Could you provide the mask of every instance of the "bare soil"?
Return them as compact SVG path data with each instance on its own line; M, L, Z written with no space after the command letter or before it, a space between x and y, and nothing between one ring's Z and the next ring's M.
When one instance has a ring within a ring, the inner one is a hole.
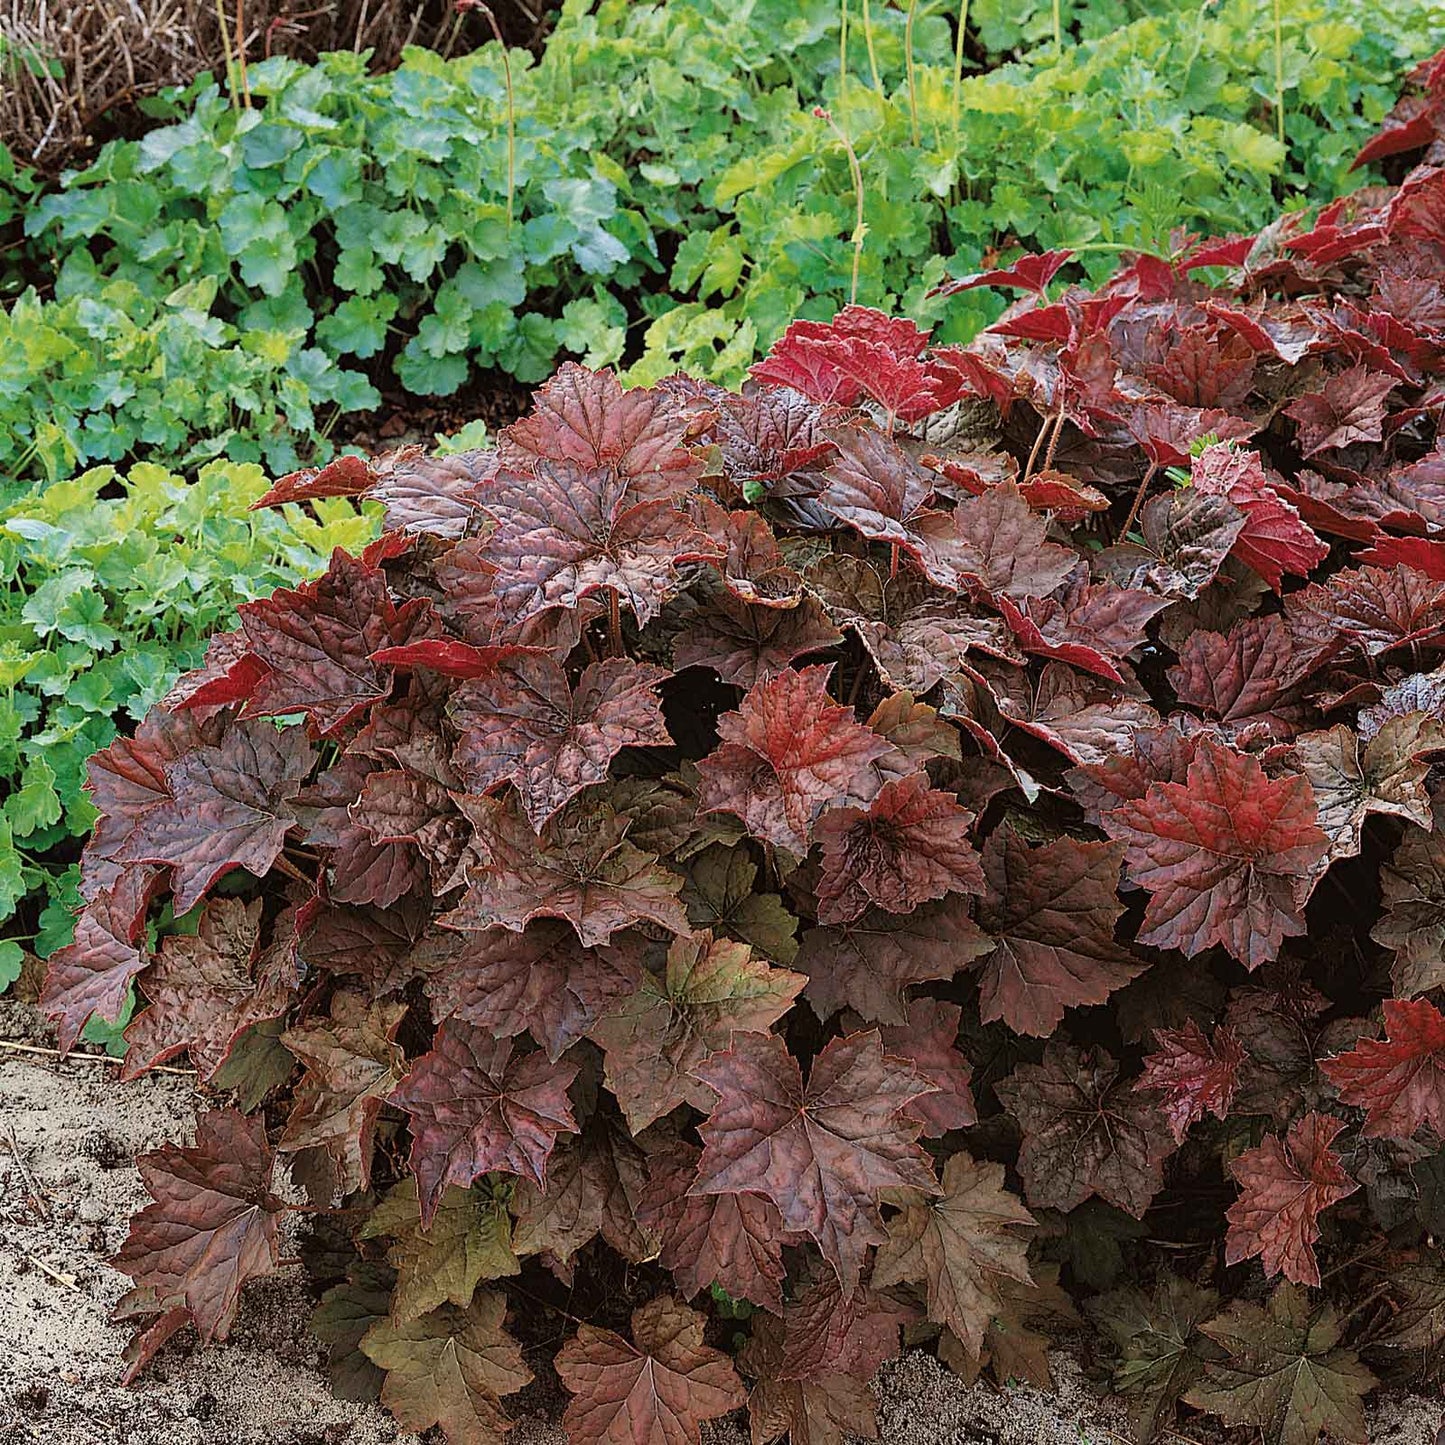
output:
M108 1323L108 1313L130 1283L104 1263L124 1239L129 1215L147 1200L132 1161L137 1153L191 1137L198 1098L184 1074L156 1074L122 1086L108 1063L59 1061L0 1047L0 1445L404 1445L411 1441L380 1408L342 1403L331 1397L306 1327L313 1301L300 1267L249 1285L235 1332L227 1344L202 1351L185 1334L164 1350L142 1380L128 1390L117 1384L125 1329ZM1098 1398L1075 1360L1062 1352L1053 1357L1056 1392L965 1385L926 1353L916 1351L884 1368L876 1381L883 1445L1124 1445L1131 1439L1119 1401ZM1417 1397L1382 1396L1371 1409L1371 1445L1436 1445L1442 1404ZM27 1005L0 1000L0 1039L44 1048L48 1037ZM520 1420L511 1445L565 1445L553 1411ZM708 1445L744 1445L746 1432L738 1421L724 1421L710 1431ZM1219 1439L1212 1432L1174 1438L1204 1442Z

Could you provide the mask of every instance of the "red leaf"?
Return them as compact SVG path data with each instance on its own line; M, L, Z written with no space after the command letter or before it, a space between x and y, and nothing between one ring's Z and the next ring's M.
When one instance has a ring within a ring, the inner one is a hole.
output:
M746 1392L728 1357L704 1343L706 1317L663 1295L636 1309L632 1316L632 1345L614 1332L582 1324L556 1355L556 1367L563 1384L573 1395L562 1421L570 1441L614 1445L700 1445L702 1422L725 1415L746 1403Z
M830 648L842 642L842 635L830 622L820 603L812 596L804 596L796 607L784 608L744 602L724 591L699 613L679 635L674 646L673 661L676 670L697 666L712 668L725 682L746 689L781 673L798 657Z
M528 1031L553 1061L561 1056L611 1004L630 994L638 983L640 947L636 935L625 935L620 946L584 949L571 925L546 917L527 926L521 935L503 928L462 935L451 958L425 981L434 1019L440 1023L452 1016L505 1039Z
M937 555L965 578L973 581L993 598L1006 597L1016 601L1049 595L1070 575L1079 558L1070 550L1045 540L1048 522L1034 513L1014 484L1010 482L994 487L982 496L961 502L952 515L952 536L939 535L935 543Z
M658 859L624 841L628 823L604 803L577 802L551 821L538 838L512 798L500 802L485 798L458 797L489 860L470 874L468 893L458 907L441 920L446 927L469 930L503 927L519 933L535 918L561 918L571 923L585 946L605 944L615 932L647 919L676 934L690 933L685 911L677 899L683 877L658 866Z
M743 496L749 485L763 487L771 498L816 494L821 484L817 470L834 449L821 429L827 412L801 392L787 387L746 383L741 395L723 392L716 399L717 420L701 440L717 445L723 472L734 489L730 501ZM749 518L774 548L771 530L757 514L733 512L732 519ZM722 538L717 527L705 524L713 536Z
M174 711L212 709L250 700L269 668L268 664L249 650L250 645L242 629L217 634L210 639L203 664L179 678L162 700L162 706Z
M845 807L832 810L819 819L814 832L822 848L822 876L817 890L819 923L830 924L851 921L871 905L896 913L909 913L920 904L952 892L980 893L984 887L978 857L968 838L975 817L950 795L930 788L927 773L918 772L886 783L867 808Z
M381 648L371 655L371 661L382 667L403 669L424 668L449 678L468 679L489 676L501 664L526 654L530 649L516 645L484 646L480 647L453 639L433 638L412 643Z
M1292 629L1302 637L1323 647L1334 642L1350 642L1373 658L1402 647L1438 646L1445 633L1445 585L1405 566L1389 568L1366 567L1335 572L1326 582L1316 583L1291 594L1286 603L1286 614Z
M803 936L795 965L811 976L805 994L819 1017L825 1020L844 1007L851 1007L868 1020L903 1026L908 1020L907 988L912 985L951 978L994 946L969 919L967 898L955 895L902 916L872 909L842 926L809 929Z
M905 1107L905 1114L922 1122L924 1138L940 1138L953 1129L970 1127L977 1123L976 1106L970 1085L972 1065L956 1048L962 1011L957 1005L920 997L909 1004L907 1023L879 1029L885 1053L910 1061L918 1075L936 1088L936 1092L924 1094Z
M930 294L936 296L949 296L981 286L1003 286L1029 291L1042 296L1048 283L1063 265L1071 259L1074 253L1066 248L1038 253L1026 253L1008 266L971 274L944 282Z
M1269 1134L1258 1148L1246 1151L1230 1162L1230 1172L1241 1188L1241 1196L1227 1212L1226 1260L1230 1265L1260 1255L1267 1278L1281 1272L1293 1283L1319 1286L1320 1275L1313 1245L1320 1235L1318 1217L1324 1209L1355 1192L1359 1186L1345 1172L1331 1142L1346 1127L1342 1119L1310 1112L1292 1126L1285 1140Z
M355 496L367 490L372 480L371 466L365 458L343 453L321 468L304 469L283 476L258 500L251 505L250 510L278 507L290 503L342 496Z
M1116 664L1145 643L1146 625L1169 605L1169 600L1147 592L1120 588L1109 582L1089 582L1081 570L1067 586L1051 597L1029 598L1016 608L1006 598L1000 599L1001 609L1025 652L1059 659L1114 682L1122 680Z
M1427 1124L1440 1140L1445 1140L1445 1015L1427 999L1389 999L1383 1005L1386 1039L1360 1039L1353 1050L1321 1061L1321 1070L1339 1089L1341 1101L1368 1111L1363 1132L1368 1136L1408 1140Z
M1445 582L1445 542L1432 538L1391 536L1378 533L1371 541L1371 546L1363 552L1356 553L1354 559L1357 563L1386 570L1397 567L1411 569L1436 582Z
M978 922L989 938L990 950L981 962L980 1007L983 1021L1001 1020L1017 1033L1047 1038L1055 1031L1067 1008L1101 1003L1141 971L1144 965L1114 940L1114 926L1124 910L1116 895L1123 848L1117 843L1087 842L1064 836L1035 848L1007 824L990 835L985 844L982 863L989 887L978 911Z
M793 1241L784 1229L777 1208L764 1197L748 1194L690 1195L701 1150L679 1140L651 1157L647 1189L638 1205L638 1221L657 1230L662 1240L658 1263L672 1273L674 1283L685 1298L692 1298L716 1283L731 1296L777 1312L782 1309L783 1245Z
M1142 799L1127 801L1103 815L1105 831L1127 843L1126 865L1130 879L1151 892L1138 941L1161 948L1177 947L1191 958L1217 942L1251 970L1276 957L1283 938L1304 933L1301 911L1330 842L1315 822L1315 804L1308 782L1297 776L1271 781L1256 760L1209 740L1202 741L1182 783L1153 783Z
M1141 1219L1163 1182L1162 1160L1173 1151L1173 1142L1161 1113L1118 1078L1118 1065L1108 1054L1051 1042L1041 1064L1022 1064L995 1087L1000 1100L1024 1130L1017 1163L1031 1204L1068 1211L1094 1195Z
M241 607L241 621L250 648L267 666L245 703L244 717L264 717L304 711L322 734L332 733L390 691L390 673L371 659L386 645L408 641L420 623L425 604L419 601L394 608L384 573L337 549L326 575L295 590L279 589L269 597Z
M170 796L147 810L116 856L123 861L168 864L173 868L172 885L175 913L187 912L222 874L237 866L263 877L282 851L287 833L298 821L296 798L313 763L313 752L299 727L279 732L269 721L233 723L217 745L195 748L165 767Z
M835 705L825 690L830 668L815 666L783 673L750 689L737 712L727 713L717 722L721 746L699 763L701 808L708 812L727 811L741 818L751 834L801 856L807 853L815 817L825 809L873 795L878 779L869 766L890 751L891 744L857 721L851 709Z
M552 464L562 463L589 473L603 468L620 478L631 502L669 500L689 490L702 471L701 460L687 443L692 425L687 415L663 389L623 388L611 370L593 371L569 361L535 394L532 413L504 429L499 438L499 458L507 470L544 471Z
M215 898L204 908L195 936L172 936L164 939L144 986L148 1004L131 1022L124 1032L128 1046L122 1078L131 1079L186 1050L202 1081L210 1079L226 1060L238 1035L253 1024L282 1017L294 997L297 981L294 916L281 916L274 941L263 955L260 942L261 901L248 904L232 898Z
M918 358L929 338L907 319L891 319L869 308L850 305L839 311L830 324L795 319L763 360L749 370L754 380L792 388L816 402L850 407L860 400L865 389L854 358L849 355L849 366L840 366L834 354L856 340L876 349L874 356L901 362Z
M775 1035L738 1034L727 1052L713 1055L693 1072L720 1097L700 1131L705 1146L694 1194L762 1194L777 1206L786 1230L811 1236L839 1275L845 1294L856 1289L868 1245L884 1240L879 1206L882 1190L902 1186L935 1193L936 1185L927 1156L916 1143L920 1126L903 1114L909 1104L932 1087L901 1062L884 1056L876 1030L830 1041L816 1058L807 1085L783 1041Z
M1258 453L1222 442L1205 448L1193 461L1190 483L1204 494L1223 497L1245 514L1245 525L1232 546L1232 554L1278 591L1285 573L1306 576L1328 556L1328 548L1303 521L1295 509L1268 485Z
M472 791L487 792L506 780L515 783L523 811L536 831L587 786L604 781L613 756L624 746L668 745L671 741L664 722L656 687L669 675L664 669L615 657L585 668L574 692L561 665L546 656L526 655L501 664L493 672L458 687L448 705L448 715L460 734L453 760Z
M802 595L802 579L788 564L766 520L754 511L727 512L706 498L698 498L693 505L694 518L706 533L726 549L725 555L713 561L728 592L743 602L774 608L789 609L797 605ZM833 451L831 443L826 443L822 449L827 455Z
M496 570L492 585L500 615L513 629L552 607L575 609L597 594L611 593L645 626L676 589L678 568L686 563L713 559L721 550L667 500L636 501L629 476L610 467L584 469L576 463L539 461L533 473L503 471L485 497L485 510L498 523L493 534L477 543L476 556Z
M1239 1068L1245 1057L1245 1051L1226 1026L1217 1027L1212 1041L1192 1018L1180 1029L1158 1028L1152 1032L1159 1051L1146 1057L1142 1074L1135 1084L1136 1089L1157 1091L1162 1097L1160 1105L1176 1142L1181 1144L1192 1124L1212 1112L1220 1121L1227 1117L1237 1084Z
M1122 541L1104 551L1095 561L1095 568L1122 587L1153 592L1165 597L1196 598L1214 578L1245 527L1247 517L1225 497L1212 496L1192 487L1151 499L1142 510L1139 527L1142 542Z
M1302 456L1310 457L1323 450L1345 447L1355 442L1380 442L1386 410L1385 401L1398 383L1393 376L1372 373L1366 366L1356 366L1326 377L1321 390L1304 393L1284 408L1284 413L1299 423L1298 443Z
M136 1160L152 1201L132 1219L128 1237L112 1264L163 1302L184 1303L204 1344L226 1336L234 1320L244 1282L274 1270L279 1258L278 1229L284 1204L269 1191L273 1160L262 1118L248 1119L234 1110L210 1110L199 1115L195 1145L187 1149L168 1144Z
M429 1225L448 1183L464 1188L489 1171L520 1175L545 1188L547 1162L559 1134L577 1132L566 1092L577 1075L578 1065L553 1062L540 1053L513 1057L513 1046L455 1019L441 1025L431 1046L389 1098L411 1116L411 1168L417 1179L423 1228Z

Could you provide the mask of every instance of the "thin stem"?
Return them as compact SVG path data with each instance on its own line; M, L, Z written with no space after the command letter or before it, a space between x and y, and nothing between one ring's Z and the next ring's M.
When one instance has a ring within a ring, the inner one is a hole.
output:
M910 0L905 26L905 57L912 143L916 148L920 143L920 137L917 102L916 70L913 37L918 0Z
M64 1062L79 1061L117 1066L124 1063L123 1057L89 1053L73 1049L65 1053L57 1049L0 1039L0 1048L31 1055L53 1058ZM153 1066L146 1072L196 1078L196 1071L164 1066Z
M1276 125L1278 142L1283 146L1285 142L1285 119L1281 0L1274 0L1273 7Z
M234 56L222 0L215 0L215 10L226 66L228 90L232 106L237 106L237 87Z
M961 0L955 49L952 89L952 103L951 108L953 147L957 151L959 138L962 76L965 43L969 6L969 0Z
M1034 440L1020 481L1025 482L1029 479L1048 432L1053 424L1053 413L1044 417L1041 421L1039 430Z
M619 593L614 589L609 589L609 627L612 656L623 657L625 653L621 622Z
M252 108L252 102L249 86L246 51L247 46L244 19L245 0L236 0L236 51L243 106L248 110Z
M513 224L515 189L515 118L514 89L509 52L491 5L484 3L478 7L488 20L500 49L503 62L507 101L507 231L510 236Z
M847 46L849 13L848 0L840 0L839 76L837 105L840 117L846 118L847 113L846 100L846 83L848 70L847 57Z
M1126 539L1136 521L1145 499L1149 486L1159 469L1158 462L1151 462L1138 487L1125 522L1118 535L1121 540Z
M1053 37L1056 56L1061 56L1062 46L1061 6L1060 0L1053 0L1052 11Z
M883 88L876 54L871 16L870 0L862 0L861 14L872 82L874 90L882 97Z
M865 221L863 179L857 155L847 134L827 110L819 107L814 110L814 116L827 122L843 146L848 160L855 193L855 227L852 239L854 249L850 291L850 304L856 304L863 247L868 228Z
M1059 390L1059 399L1055 422L1044 457L1043 470L1048 472L1052 470L1064 423L1065 391L1061 380Z

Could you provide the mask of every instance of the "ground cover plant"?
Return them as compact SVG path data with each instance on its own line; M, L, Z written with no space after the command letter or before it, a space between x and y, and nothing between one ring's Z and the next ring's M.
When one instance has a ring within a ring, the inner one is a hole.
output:
M951 283L1023 293L968 349L862 307L792 326L740 392L684 376L629 391L610 372L565 366L491 450L338 462L279 481L262 506L367 496L385 509L383 536L311 582L253 602L137 730L90 765L98 823L82 863L77 941L52 957L44 998L65 1046L139 987L123 1072L133 1077L182 1052L232 1102L202 1114L194 1146L167 1146L140 1161L151 1195L115 1263L133 1278L131 1375L182 1327L224 1338L246 1281L278 1267L285 1216L301 1207L335 1386L460 1443L499 1438L508 1396L555 1368L573 1440L697 1441L701 1421L748 1405L755 1439L834 1440L875 1429L867 1378L907 1339L965 1372L1047 1381L1047 1343L1083 1314L1096 1323L1144 1441L1206 1413L1273 1445L1365 1440L1362 1402L1382 1379L1439 1382L1442 1353L1445 1039L1439 756L1445 753L1445 518L1438 428L1445 329L1445 56L1370 148L1420 162L1397 187L1164 260L1139 255L1097 290L1049 285L1068 257L1052 252Z
M15 215L0 253L0 286L34 287L0 329L0 462L5 475L56 479L90 463L140 457L173 466L220 454L282 470L330 456L337 419L378 406L384 394L451 395L493 369L535 384L563 357L629 365L643 382L680 367L731 385L795 316L827 317L849 300L907 313L959 341L998 314L993 292L928 298L945 273L975 270L999 247L1074 247L1077 267L1102 280L1122 244L1167 251L1171 229L1256 229L1288 198L1321 201L1352 185L1349 158L1393 101L1402 72L1432 44L1442 18L1437 0L1407 0L1363 22L1339 0L1282 3L1277 35L1250 0L1219 6L977 6L960 56L957 7L759 0L739 6L708 0L567 5L540 59L490 44L456 60L414 49L396 71L370 74L365 56L339 52L312 67L280 57L249 66L244 87L197 84L142 138L115 142L55 190L31 195L32 177L0 178Z

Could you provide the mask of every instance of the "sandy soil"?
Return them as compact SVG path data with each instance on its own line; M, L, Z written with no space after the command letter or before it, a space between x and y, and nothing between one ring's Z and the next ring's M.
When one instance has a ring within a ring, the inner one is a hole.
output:
M127 1218L146 1198L131 1160L136 1153L191 1136L195 1101L186 1077L158 1074L122 1087L107 1064L57 1062L0 1049L0 1445L406 1445L417 1437L401 1434L384 1411L332 1399L305 1329L312 1301L299 1268L250 1285L230 1343L201 1352L180 1340L165 1350L142 1381L127 1391L116 1384L125 1331L106 1322L109 1311L129 1283L103 1263L124 1239ZM876 1383L884 1445L1123 1445L1129 1435L1117 1402L1097 1400L1072 1359L1055 1355L1056 1394L965 1386L927 1354L916 1352L884 1369ZM1439 1403L1386 1397L1373 1408L1370 1445L1434 1445L1443 1422ZM41 1037L31 1011L0 999L0 1039L34 1042ZM520 1421L511 1445L564 1445L556 1424L540 1416ZM708 1445L744 1445L746 1434L736 1422L720 1422Z

